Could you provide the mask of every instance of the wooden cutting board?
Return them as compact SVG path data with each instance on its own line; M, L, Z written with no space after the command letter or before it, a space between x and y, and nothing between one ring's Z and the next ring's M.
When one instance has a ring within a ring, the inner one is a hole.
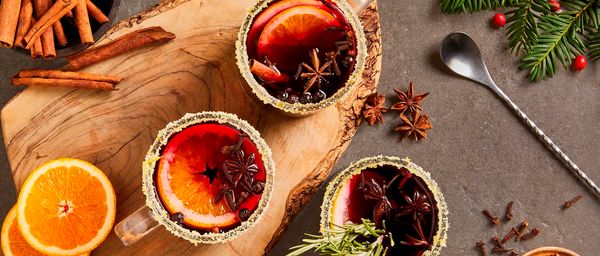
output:
M261 255L272 246L304 204L313 196L351 140L359 123L358 116L366 97L376 89L381 67L381 43L379 18L375 2L360 14L368 40L369 55L361 84L347 100L311 116L303 118L290 118L278 116L263 105L252 101L241 87L244 82L235 65L234 46L239 27L253 1L225 0L170 0L113 27L97 44L102 44L131 31L150 26L160 26L178 36L174 41L160 46L151 46L105 61L82 71L86 72L116 75L125 78L115 92L54 88L28 88L11 100L3 109L1 115L4 138L15 184L19 188L31 170L45 161L61 157L72 157L87 160L101 168L109 177L117 193L118 205L116 222L120 221L143 205L145 200L141 190L141 163L158 130L187 113L208 110L217 110L235 113L255 126L272 149L277 170L272 201L260 222L235 241L226 244L193 246L188 242L170 235L164 228L159 228L132 246L124 247L113 232L93 254L100 255Z

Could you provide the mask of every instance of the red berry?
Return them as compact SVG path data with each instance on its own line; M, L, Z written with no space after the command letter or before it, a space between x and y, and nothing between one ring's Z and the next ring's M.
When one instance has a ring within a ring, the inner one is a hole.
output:
M561 7L560 3L556 0L548 0L549 5L550 3L551 11L555 12L560 10L561 8Z
M583 70L587 65L587 60L584 56L580 55L578 55L574 60L572 66L574 70L579 71Z
M504 26L506 23L506 19L505 15L501 13L498 13L494 15L492 20L494 25L496 25L498 27L504 27Z

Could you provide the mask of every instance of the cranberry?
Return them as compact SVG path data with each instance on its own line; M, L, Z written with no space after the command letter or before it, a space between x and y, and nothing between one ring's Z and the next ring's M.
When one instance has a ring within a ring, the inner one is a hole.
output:
M286 91L280 91L276 93L275 98L281 101L287 101L289 95L288 94Z
M587 65L587 58L582 55L578 55L574 60L572 66L574 70L579 71L584 70Z
M317 103L318 102L322 101L323 100L327 97L324 91L320 90L319 90L313 94L313 102Z
M560 3L556 0L549 0L548 3L550 4L551 10L551 11L555 12L560 10L561 8L561 7Z
M313 98L310 92L305 92L300 99L300 103L305 104L311 103Z
M500 13L498 13L494 15L492 19L493 24L498 27L504 27L506 23L507 20L504 14Z
M291 104L298 103L300 99L299 99L298 95L293 94L289 96L287 102Z

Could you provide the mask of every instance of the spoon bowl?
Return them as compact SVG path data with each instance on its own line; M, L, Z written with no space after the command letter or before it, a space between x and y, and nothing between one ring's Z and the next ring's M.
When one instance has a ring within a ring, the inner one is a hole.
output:
M473 39L464 32L455 32L446 36L443 40L440 49L440 56L445 65L457 74L487 86L491 83L493 83L479 49Z

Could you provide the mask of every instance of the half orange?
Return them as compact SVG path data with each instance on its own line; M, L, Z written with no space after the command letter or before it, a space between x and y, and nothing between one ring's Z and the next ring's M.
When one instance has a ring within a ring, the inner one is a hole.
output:
M109 180L102 171L90 163L76 159L64 158L48 162L40 166L30 174L22 186L17 205L17 219L19 230L29 245L42 253L54 255L79 255L94 249L107 237L111 230L114 222L116 210L116 202L115 193Z

